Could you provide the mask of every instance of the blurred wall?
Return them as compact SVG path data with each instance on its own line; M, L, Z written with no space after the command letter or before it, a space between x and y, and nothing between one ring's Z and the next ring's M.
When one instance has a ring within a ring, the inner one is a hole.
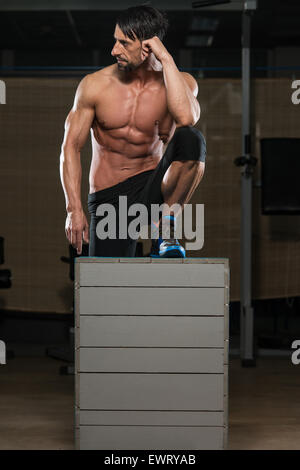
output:
M0 201L0 235L5 237L6 247L6 261L4 267L11 268L13 275L13 288L0 291L0 308L47 312L71 312L74 286L68 277L69 267L61 262L60 256L68 256L68 244L64 233L65 217L65 202L59 175L59 158L64 129L64 120L73 103L74 94L79 78L6 78L7 94L7 104L0 107ZM206 135L208 152L205 175L191 201L205 204L205 242L202 250L188 252L189 256L229 258L231 271L231 300L239 300L240 200L240 169L234 166L233 160L241 154L241 83L239 79L199 79L199 99L202 111L201 118L197 127ZM300 217L260 216L260 188L254 188L253 267L253 298L271 298L300 295ZM291 103L291 81L287 79L255 79L253 83L253 123L255 155L259 158L259 139L265 137L300 137L299 117L300 108ZM91 149L88 141L82 154L82 200L87 214L88 175L91 156ZM259 179L259 164L255 171L255 181Z

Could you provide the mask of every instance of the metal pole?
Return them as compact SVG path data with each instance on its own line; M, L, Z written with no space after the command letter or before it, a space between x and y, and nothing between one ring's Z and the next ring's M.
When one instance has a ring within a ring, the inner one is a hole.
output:
M256 2L245 1L242 16L242 152L241 189L241 248L240 255L241 261L240 312L240 353L241 361L243 366L255 366L254 349L254 325L253 310L251 301L252 285L251 279L252 273L252 181L253 169L255 159L251 155L250 103L250 42L251 20L251 13L256 7Z

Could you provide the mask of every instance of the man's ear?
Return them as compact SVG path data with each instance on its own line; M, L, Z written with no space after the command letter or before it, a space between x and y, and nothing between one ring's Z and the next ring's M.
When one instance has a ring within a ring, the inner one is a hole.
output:
M150 55L151 51L143 45L143 41L141 44L142 49L141 50L141 56L142 60L145 60Z

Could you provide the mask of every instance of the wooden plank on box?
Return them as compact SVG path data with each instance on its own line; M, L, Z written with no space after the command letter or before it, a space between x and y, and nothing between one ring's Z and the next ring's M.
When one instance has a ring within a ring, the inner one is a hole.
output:
M109 410L80 410L80 425L129 425L182 426L223 426L224 418L223 411L214 412L210 411L150 411L152 410L137 411L117 410L119 411Z
M180 374L118 373L114 374L104 373L80 373L80 409L138 410L177 410L222 411L224 407L224 374Z
M170 315L174 316L178 315L182 316L203 315L215 315L224 316L224 288L187 288L137 287L81 287L80 292L80 315Z
M80 372L152 372L193 373L223 373L224 365L224 354L223 349L205 348L111 348L80 348Z
M224 287L224 264L203 264L199 263L191 264L182 263L174 265L170 263L107 263L103 262L99 263L80 263L80 273L79 280L80 286L109 286L118 287L125 286L162 287Z
M81 426L80 433L81 440L80 445L80 450L87 450L116 449L120 450L129 449L140 449L145 450L158 449L199 450L221 450L223 446L223 427L199 427L195 426L191 427L170 427L166 426L162 427L154 426Z
M81 347L194 347L199 347L224 348L224 317L181 317L159 316L155 317L139 316L81 316L80 321L80 335Z

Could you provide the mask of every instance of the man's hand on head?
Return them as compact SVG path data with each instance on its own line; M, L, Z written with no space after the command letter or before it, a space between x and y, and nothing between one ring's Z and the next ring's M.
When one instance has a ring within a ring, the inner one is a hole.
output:
M148 57L151 52L153 53L157 60L161 62L171 56L160 39L156 36L152 37L152 38L145 40L142 41L142 49L141 56L143 60Z

